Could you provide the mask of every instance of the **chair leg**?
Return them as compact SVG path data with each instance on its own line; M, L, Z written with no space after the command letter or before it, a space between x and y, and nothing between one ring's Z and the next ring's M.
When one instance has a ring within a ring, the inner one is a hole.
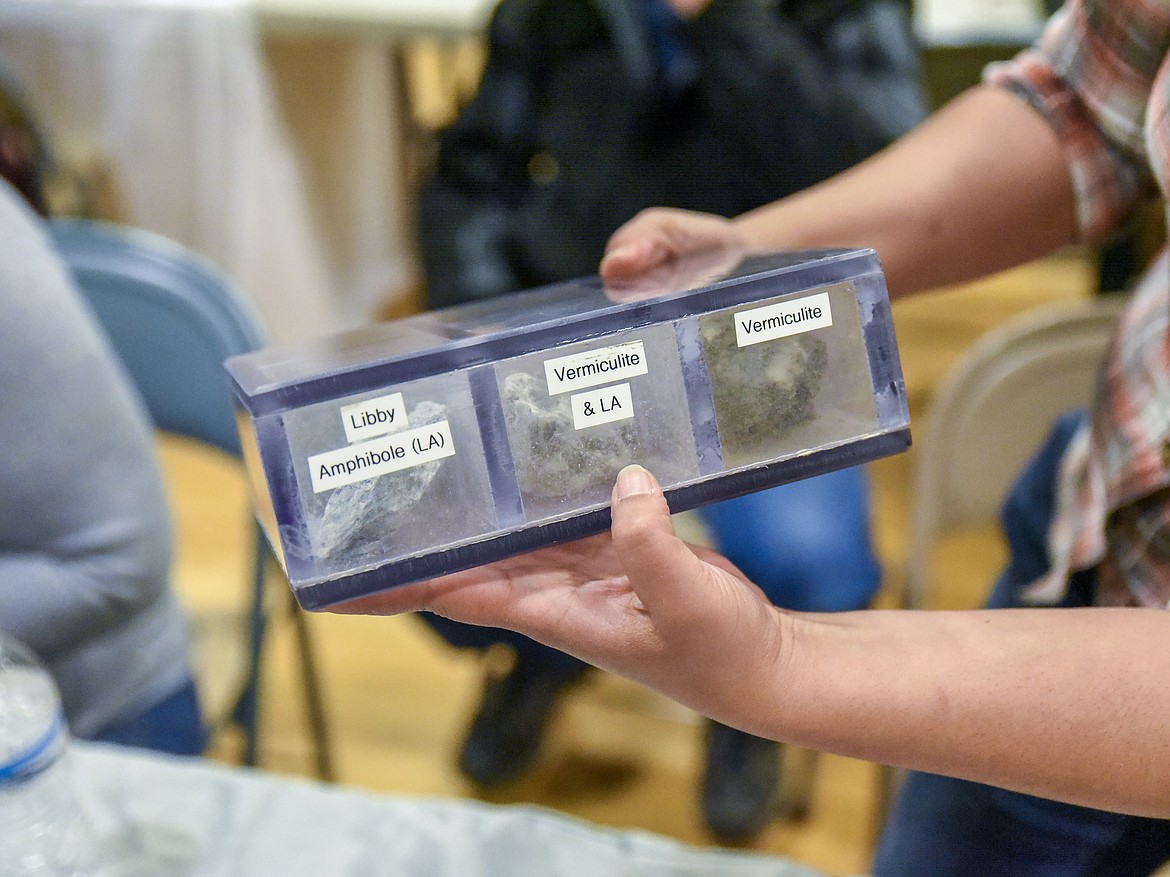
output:
M260 695L262 668L262 655L267 623L265 600L267 555L268 551L264 536L257 525L256 536L256 550L254 554L253 589L249 620L249 655L246 681L233 712L233 717L244 730L245 738L244 765L255 767L259 765Z
M817 751L795 747L784 747L785 758L780 810L781 815L787 819L800 820L806 818L810 813L820 755Z
M879 765L879 771L876 806L875 807L875 837L880 838L891 815L898 792L905 777L905 770L885 765Z
M291 590L286 590L289 602L289 609L293 622L297 639L308 725L313 739L316 773L320 779L331 782L336 781L336 772L332 751L332 744L314 645L311 638L305 613L296 602Z
M242 762L248 766L257 766L259 759L257 734L258 706L259 695L258 686L255 679L249 679L241 693L232 713L232 720L243 729L245 736L245 744Z
M262 654L268 620L267 589L269 565L283 577L283 573L270 551L262 530L257 526L256 572L250 623L250 662L247 682L233 713L244 730L246 738L244 764L255 767L259 762L260 699ZM336 770L332 752L332 742L316 656L305 612L300 608L290 587L286 584L281 588L295 632L300 673L305 701L307 723L313 742L315 772L320 779L331 782L336 780Z

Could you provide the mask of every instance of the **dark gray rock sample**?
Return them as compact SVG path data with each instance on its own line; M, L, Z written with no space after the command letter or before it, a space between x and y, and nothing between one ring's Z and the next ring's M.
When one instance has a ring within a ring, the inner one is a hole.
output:
M322 514L316 538L318 555L323 558L331 558L343 552L362 554L380 553L391 545L394 534L389 518L417 504L445 462L439 459L337 488L330 495ZM414 428L445 420L447 412L446 406L432 401L424 401L417 404L408 416L409 427Z

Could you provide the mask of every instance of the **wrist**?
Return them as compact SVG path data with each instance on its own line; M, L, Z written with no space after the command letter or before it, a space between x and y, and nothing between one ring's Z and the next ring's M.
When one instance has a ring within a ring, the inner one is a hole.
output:
M740 240L742 246L749 252L764 252L783 249L794 249L799 247L793 236L782 233L784 229L771 218L769 209L765 207L750 211L731 220L732 233Z
M723 705L723 714L711 717L758 736L779 740L789 740L793 731L790 725L793 686L798 685L799 643L805 624L797 614L770 605L772 620L766 641L752 641L747 657L749 670L738 675L739 681Z

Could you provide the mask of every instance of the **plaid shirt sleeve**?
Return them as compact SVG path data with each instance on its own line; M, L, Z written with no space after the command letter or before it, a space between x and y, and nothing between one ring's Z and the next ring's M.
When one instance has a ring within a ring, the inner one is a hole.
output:
M988 66L984 81L1011 90L1047 117L1065 146L1077 200L1078 220L1082 239L1094 240L1111 231L1144 200L1158 193L1145 150L1146 105L1170 40L1170 0L1071 0L1051 19L1037 44L1011 61Z

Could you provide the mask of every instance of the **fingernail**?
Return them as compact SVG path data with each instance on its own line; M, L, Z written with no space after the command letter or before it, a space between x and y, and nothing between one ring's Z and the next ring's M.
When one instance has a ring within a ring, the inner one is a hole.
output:
M652 474L640 465L635 464L624 467L618 474L613 495L614 503L632 496L655 493L658 489L658 485Z

